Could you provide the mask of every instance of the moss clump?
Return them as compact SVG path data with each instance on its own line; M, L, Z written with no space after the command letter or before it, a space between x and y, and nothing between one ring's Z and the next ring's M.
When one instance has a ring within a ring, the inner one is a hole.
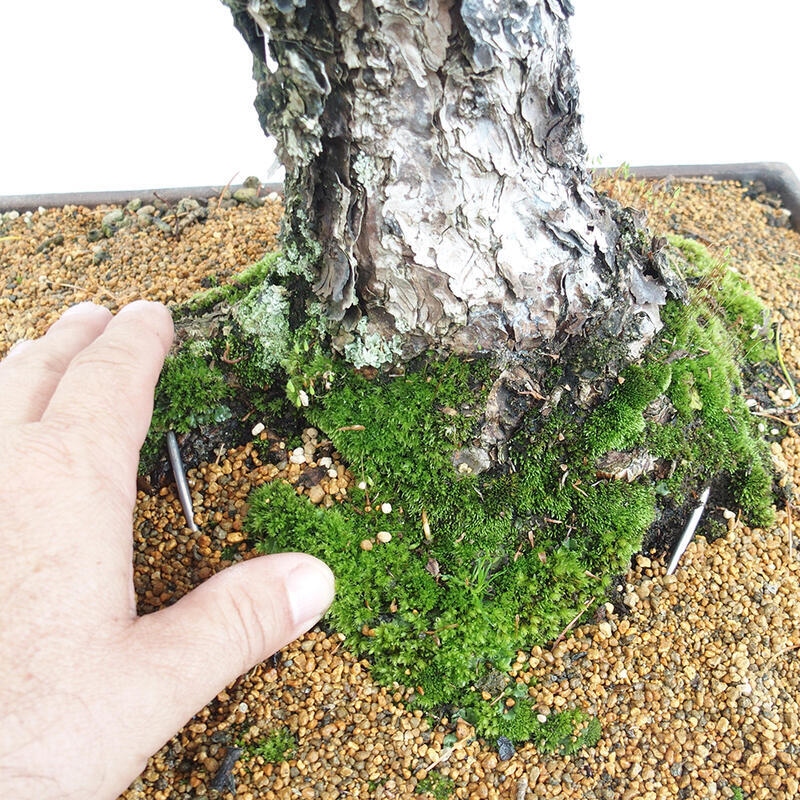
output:
M162 447L166 432L172 430L178 433L185 433L200 426L224 421L231 417L231 410L228 404L234 393L221 371L210 364L212 343L190 342L181 351L166 358L156 389L153 414L150 429L140 455L140 471L145 472L151 467Z
M747 519L759 525L769 520L771 509L769 458L742 397L740 363L772 353L763 309L739 277L728 278L695 244L674 243L688 258L681 268L694 289L689 305L670 300L664 312L665 329L639 362L624 370L612 391L587 414L571 402L568 391L547 413L529 412L508 444L509 467L477 474L457 472L453 453L474 443L476 424L497 374L486 359L430 361L409 365L405 375L372 377L336 366L310 329L285 358L297 401L303 391L309 421L327 434L357 476L358 486L340 507L322 512L285 484L263 485L252 494L246 528L259 551L306 550L329 562L337 577L338 588L330 620L356 651L371 656L376 679L416 687L414 703L428 709L451 703L473 718L480 734L535 741L541 748L568 751L597 740L598 726L575 710L540 721L523 695L487 713L479 681L486 672L505 672L518 649L554 639L581 610L588 614L602 601L612 576L626 569L662 503L679 507L715 476L724 474ZM650 466L628 481L598 476L598 460L610 453L646 453ZM379 543L377 533L391 532L391 542Z
M549 714L543 720L534 710L530 701L526 699L520 701L513 706L500 711L495 711L494 718L490 723L492 730L497 730L497 737L503 736L514 742L532 742L541 753L573 754L587 747L593 747L599 741L602 732L599 720L595 717L590 717L579 709L570 709Z
M154 424L166 430L172 429L178 433L185 433L198 426L227 419L231 411L225 403L234 393L220 371L210 366L208 362L208 348L201 343L192 342L175 355L167 357L159 381L157 392L158 400L154 408L153 416Z
M532 742L541 753L572 754L586 747L592 747L600 740L601 728L598 718L587 715L579 709L571 709L543 714L536 711L528 694L528 685L519 679L514 682L509 682L490 696L490 700L485 699L486 684L481 684L482 692L472 691L465 695L463 705L455 711L455 717L464 718L486 737L495 740L504 737L513 743Z
M768 325L770 312L743 277L724 263L713 259L704 246L693 240L673 236L668 239L688 262L689 267L687 276L693 285L693 302L710 305L724 324L726 333L738 341L742 356L749 362L775 361L777 356L775 346Z
M286 728L276 728L265 737L257 741L241 745L246 758L260 757L265 763L279 764L292 757L297 749L297 738Z
M507 446L507 464L479 474L455 469L455 454L474 447L481 414L498 373L488 359L419 360L398 377L338 364L324 346L325 329L319 309L310 314L302 294L283 287L303 279L274 258L258 263L248 275L196 302L195 310L221 302L237 304L217 339L203 346L193 342L167 361L158 389L150 443L171 428L180 432L226 418L235 384L246 390L248 403L258 403L267 384L283 384L292 403L305 409L308 421L326 433L359 482L343 505L325 512L284 484L267 484L253 492L245 528L258 551L305 550L330 563L339 585L330 620L356 651L371 656L376 680L415 687L414 704L431 710L447 703L474 719L478 732L566 752L596 740L596 725L571 709L542 723L519 687L493 689L490 708L478 686L483 675L506 672L518 649L552 641L581 611L588 616L603 599L612 577L625 570L662 506L680 507L715 476L724 475L737 502L750 522L763 525L771 515L769 458L742 396L741 363L773 354L764 309L738 276L731 277L697 245L675 240L693 302L669 301L663 313L665 329L637 363L627 366L610 392L588 413L564 389L559 400L525 415ZM597 347L583 360L556 365L541 381L547 392L580 381L603 347ZM645 454L649 465L626 482L597 471L601 458L625 454ZM378 533L391 533L390 542L380 542Z
M415 791L418 794L423 794L433 798L435 800L447 800L454 795L455 784L453 779L436 771L432 771L416 784Z
M742 278L711 259L706 250L695 242L673 238L673 245L687 257L686 274L694 289L691 303L685 305L669 302L663 313L665 332L651 349L650 359L670 366L672 377L667 396L675 411L675 419L668 428L654 419L649 421L644 438L652 452L675 463L678 468L659 488L682 498L680 483L689 475L705 482L716 474L726 475L730 482L730 491L751 524L766 525L772 521L772 470L768 447L759 434L743 395L742 370L746 365L763 361L776 362L776 350L768 324L769 312ZM689 465L702 465L700 471Z

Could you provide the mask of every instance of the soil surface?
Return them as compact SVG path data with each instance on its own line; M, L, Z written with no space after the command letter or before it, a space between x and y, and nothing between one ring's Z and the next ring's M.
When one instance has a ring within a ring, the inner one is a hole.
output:
M730 510L719 507L728 531L713 543L699 537L689 546L675 575L667 578L663 559L643 554L617 587L620 603L593 620L580 620L570 636L551 648L520 652L514 670L516 680L525 683L541 714L577 706L600 720L603 735L598 745L572 756L541 755L530 745L502 755L476 739L467 723L428 719L405 708L403 687L383 688L372 683L368 664L346 651L340 636L316 629L231 685L191 719L156 755L123 797L127 800L174 800L199 797L274 798L410 798L428 774L453 780L452 796L463 798L645 798L794 798L800 787L800 597L795 512L789 502L770 530L747 529ZM145 195L125 209L68 207L0 217L0 255L4 284L0 300L0 355L19 338L40 335L69 304L91 299L115 310L139 296L176 304L212 281L222 282L273 247L282 209L276 197L257 207L227 199L171 207ZM173 485L140 491L134 525L135 577L140 609L144 614L171 603L219 569L249 555L241 527L249 490L263 481L285 477L316 503L330 506L346 491L352 477L313 428L293 450L269 431L270 420L249 419L266 425L258 444L225 451L189 471L199 532L193 534L185 525ZM676 233L696 238L746 276L773 310L788 371L800 372L800 235L786 227L786 215L760 187L700 180L634 182L611 176L601 186L627 205L647 209L654 234ZM800 441L792 424L793 386L776 380L763 420L784 485L800 480ZM289 730L297 744L286 760L272 764L254 750L278 730Z

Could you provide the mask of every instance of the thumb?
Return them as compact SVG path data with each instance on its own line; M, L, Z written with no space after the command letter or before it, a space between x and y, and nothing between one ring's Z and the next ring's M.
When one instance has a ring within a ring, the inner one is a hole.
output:
M141 725L142 734L148 728L156 740L150 752L155 751L193 715L233 680L313 626L331 605L334 592L334 578L329 568L316 558L298 553L283 553L258 558L237 564L215 575L170 607L138 619L134 625L131 660L128 676L137 686L142 711L149 712L150 725Z

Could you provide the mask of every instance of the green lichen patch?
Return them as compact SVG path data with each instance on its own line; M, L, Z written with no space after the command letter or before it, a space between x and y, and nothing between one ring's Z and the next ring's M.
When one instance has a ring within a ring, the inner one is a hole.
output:
M506 462L479 475L454 468L454 453L475 443L486 398L498 375L487 359L420 360L400 375L349 370L312 347L314 397L306 393L308 420L327 434L359 480L345 504L323 512L284 484L267 484L252 493L246 527L258 551L306 550L329 562L337 577L337 596L329 620L357 652L371 656L374 676L384 684L398 683L415 688L414 703L423 708L456 707L475 721L480 734L526 740L564 751L597 740L597 725L574 712L542 722L523 696L506 705L507 684L488 694L477 688L483 674L507 671L518 650L555 639L581 612L588 619L665 508L688 511L702 487L713 480L726 482L731 496L752 523L764 524L771 516L771 472L767 449L759 438L742 393L741 363L772 352L764 311L738 276L730 279L695 246L675 243L691 257L679 266L694 290L691 304L669 301L664 313L665 328L640 361L627 367L601 401L587 413L568 389L581 378L560 364L541 385L564 388L558 401L528 411L508 445ZM294 376L302 375L302 353L295 348ZM603 466L609 458L627 463L624 467Z

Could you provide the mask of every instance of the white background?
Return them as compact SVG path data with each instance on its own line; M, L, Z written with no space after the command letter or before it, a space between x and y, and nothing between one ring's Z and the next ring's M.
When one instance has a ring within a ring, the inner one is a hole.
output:
M217 0L140 0L124 3L105 0L7 0L0 5L0 195L221 184L254 174L267 179L274 158L252 108L254 91L249 50L233 27L229 11ZM720 0L577 0L573 26L574 48L580 71L585 132L591 163L674 164L756 161L786 161L800 176L800 113L798 107L800 4L793 0L741 4Z

